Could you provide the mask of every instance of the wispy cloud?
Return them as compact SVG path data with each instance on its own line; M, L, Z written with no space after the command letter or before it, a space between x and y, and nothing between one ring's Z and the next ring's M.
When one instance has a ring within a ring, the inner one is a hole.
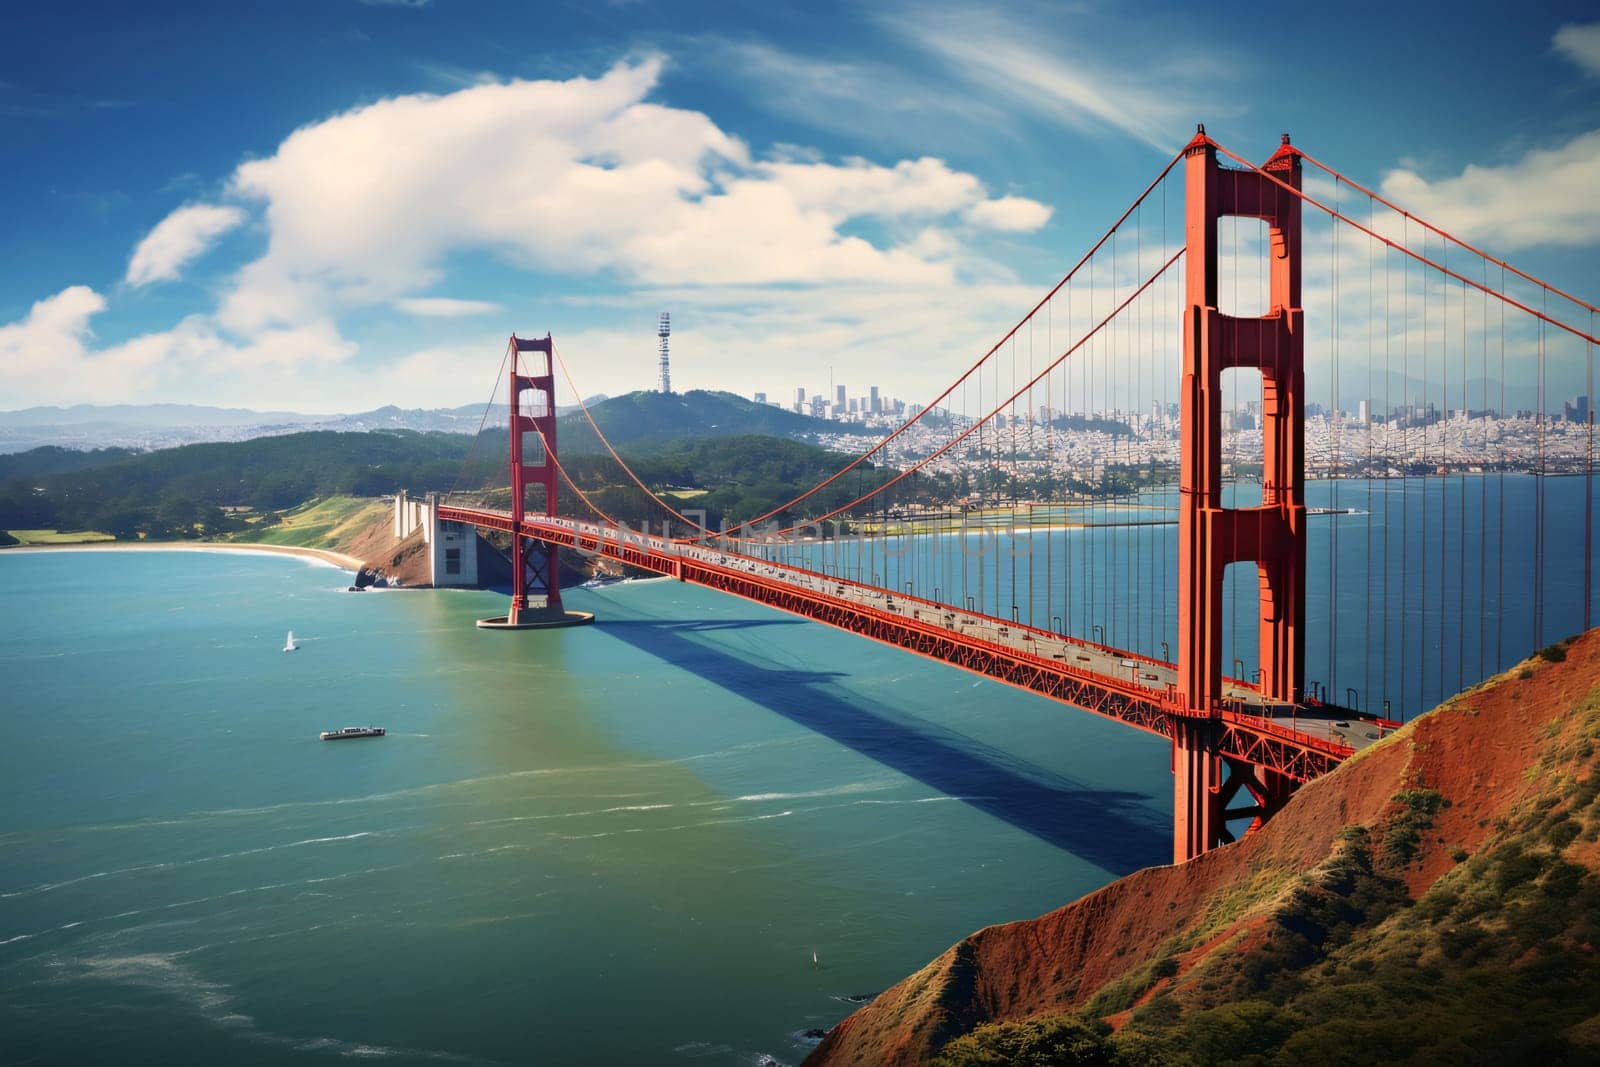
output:
M185 266L211 246L218 238L242 224L246 216L239 207L192 203L167 215L137 246L130 259L125 281L132 285L141 286L160 281L176 280Z
M1556 33L1552 42L1554 49L1591 76L1600 76L1600 22L1585 24L1565 24Z
M132 101L116 98L104 98L47 92L0 80L0 118L27 119L57 118L81 111L121 110L134 106Z
M942 78L927 76L906 67L872 59L808 56L765 41L705 36L685 40L685 50L701 57L704 71L733 79L742 94L749 94L768 111L800 121L815 129L867 137L878 143L925 146L948 140L953 127L965 137L974 130L1013 136L1016 126L1009 112Z
M456 318L498 313L504 310L503 305L490 301L434 297L401 298L394 301L395 306L406 313L423 317Z
M492 72L433 61L420 61L413 64L416 70L441 85L454 89L464 88L493 83L499 80L498 76Z
M1179 64L1153 50L1140 55L1109 55L1102 46L1092 54L1081 44L1088 35L1074 31L1070 14L1056 9L1025 22L984 11L919 8L887 11L879 17L899 38L943 62L946 73L995 95L1010 106L1091 134L1115 134L1131 137L1164 152L1173 151L1200 111L1222 110L1197 83L1197 62L1192 55ZM1216 74L1206 64L1198 64L1205 73Z

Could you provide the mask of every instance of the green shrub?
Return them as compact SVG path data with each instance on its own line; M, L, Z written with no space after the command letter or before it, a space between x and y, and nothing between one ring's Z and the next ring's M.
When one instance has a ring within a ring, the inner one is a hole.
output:
M1402 865L1410 863L1418 854L1422 832L1432 827L1434 815L1447 803L1440 793L1432 789L1419 788L1400 791L1392 800L1401 809L1389 820L1384 839L1384 851L1387 858Z
M934 1061L936 1067L1080 1067L1111 1067L1114 1062L1110 1044L1100 1032L1075 1016L1054 1016L1021 1023L1006 1022L984 1025L946 1045Z

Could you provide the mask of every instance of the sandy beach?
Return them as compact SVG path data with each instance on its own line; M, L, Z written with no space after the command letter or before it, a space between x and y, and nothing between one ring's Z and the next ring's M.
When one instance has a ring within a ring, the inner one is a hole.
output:
M355 571L365 566L364 562L355 557L329 550L304 547L254 543L181 542L93 542L77 544L10 546L0 549L0 553L156 551L186 551L286 555L317 562L343 570Z

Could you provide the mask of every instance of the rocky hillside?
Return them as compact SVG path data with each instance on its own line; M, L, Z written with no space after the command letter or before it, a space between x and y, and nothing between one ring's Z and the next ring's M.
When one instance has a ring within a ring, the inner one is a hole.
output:
M808 1059L808 1064L1083 1064L1600 1062L1600 772L1600 631L1591 631L1455 698L1302 790L1263 831L1183 866L1145 869L1039 919L991 927L969 937L838 1025Z

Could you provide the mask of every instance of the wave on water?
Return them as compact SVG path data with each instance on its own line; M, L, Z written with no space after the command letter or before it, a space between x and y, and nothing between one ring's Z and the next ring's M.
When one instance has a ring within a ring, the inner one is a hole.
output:
M265 1029L244 1007L230 985L207 978L175 953L144 953L126 955L52 959L50 982L87 981L116 983L163 994L206 1022L233 1031L243 1040L290 1049L297 1052L330 1052L344 1056L381 1058L406 1057L456 1063L491 1063L486 1060L437 1050L386 1046L331 1036L301 1036Z
M693 1058L700 1058L714 1056L725 1056L733 1052L732 1046L701 1041L693 1041L675 1047L672 1051L683 1056Z
M794 739L774 739L746 743L688 756L605 764L530 768L427 784L376 793L316 800L286 801L282 803L240 808L200 809L172 817L84 825L61 828L65 833L140 830L152 827L177 826L200 820L254 816L307 808L311 809L380 802L530 777L548 777L606 774L674 766L710 759L735 757L755 749L792 744Z
M876 792L889 788L898 783L865 781L844 784L836 786L813 790L789 792L774 792L742 795L732 799L736 802L756 802L822 798L849 795L865 792Z
M416 828L404 827L391 830L375 831L361 831L349 834L317 837L202 857L164 862L135 865L96 872L68 879L0 893L0 900L39 894L81 883L108 877L154 870L180 868L280 850L318 844L346 841L375 836L384 836Z
M569 841L588 840L613 836L620 834L658 833L699 829L710 826L757 822L788 817L795 814L795 810L789 809L782 811L757 815L705 820L699 822L661 827L629 827L621 830L572 835L555 835L561 840ZM819 807L807 811L824 810Z

